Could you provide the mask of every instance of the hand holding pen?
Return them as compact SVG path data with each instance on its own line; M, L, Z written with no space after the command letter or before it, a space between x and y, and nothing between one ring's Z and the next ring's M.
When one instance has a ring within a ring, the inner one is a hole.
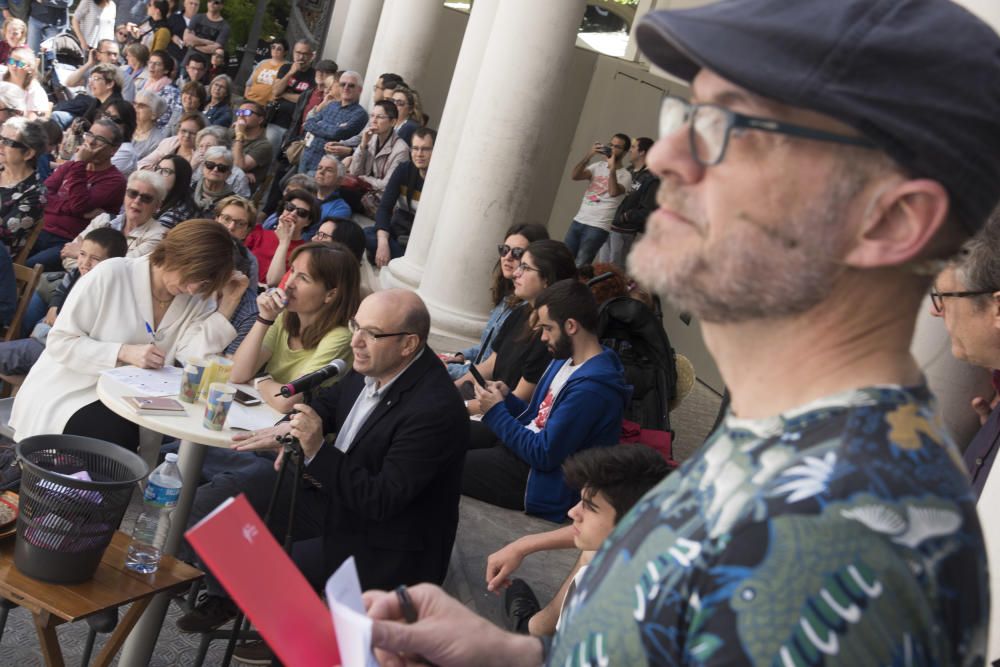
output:
M158 369L163 367L165 362L165 353L155 345L155 334L149 323L145 322L146 331L150 339L149 344L124 344L119 348L118 361L124 364L147 369Z

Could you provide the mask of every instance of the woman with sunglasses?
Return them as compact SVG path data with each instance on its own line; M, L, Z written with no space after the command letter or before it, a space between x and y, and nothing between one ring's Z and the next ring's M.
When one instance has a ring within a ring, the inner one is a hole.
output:
M182 157L178 155L167 155L151 170L163 179L166 192L165 198L155 216L165 228L169 229L186 220L194 218L196 209L191 193L192 170L190 164Z
M5 121L0 129L0 167L0 236L12 258L22 249L30 232L36 224L41 224L46 192L45 186L37 177L36 166L38 157L47 151L47 135L40 121L29 121L22 117L15 116Z
M287 267L284 259L290 251L305 243L302 237L303 231L308 227L319 223L321 211L317 198L304 190L293 190L285 194L283 205L279 204L279 215L277 229L268 231L259 226L248 236L245 243L257 258L260 266L259 282L277 286ZM276 257L281 261L274 261Z
M494 305L480 339L479 343L449 356L441 357L448 365L449 373L454 380L468 373L469 364L478 363L490 356L493 350L493 343L497 333L513 310L523 302L514 293L513 278L525 250L531 242L550 238L546 228L540 224L526 223L517 223L508 228L502 244L498 245L499 258L494 267L491 294L491 299Z
M126 177L136 170L138 157L133 142L133 138L136 126L136 113L132 104L121 98L114 98L102 105L98 112L98 118L105 118L115 123L123 133L123 143L112 157L111 162Z
M227 75L222 74L213 78L208 87L209 98L208 103L204 108L204 114L209 126L229 127L233 122L232 95L233 80Z
M21 46L12 50L7 60L2 79L15 84L22 91L25 107L25 117L29 120L49 117L52 107L46 92L35 76L37 65L37 60L31 49L26 46Z
M527 403L552 358L551 352L533 328L534 300L547 287L560 280L578 277L574 258L563 242L546 239L532 242L525 249L513 274L513 295L522 301L498 330L492 342L493 353L475 365L485 379L503 381L516 396ZM467 383L475 382L470 373L456 380L456 384L460 389ZM478 401L470 399L467 404L470 414L477 414L479 410ZM484 428L484 444L488 438L490 447L496 441L489 428ZM477 440L475 431L472 440Z
M191 184L193 188L201 181L204 175L204 166L205 153L208 149L217 146L222 146L231 149L230 136L226 128L219 126L207 126L196 135L196 148L191 165L193 172ZM236 165L234 155L234 163L231 168L227 181L234 193L243 197L251 197L251 191L248 177L246 173Z
M227 182L233 166L232 152L224 146L214 146L205 150L205 159L201 166L202 177L195 187L193 198L200 218L212 218L217 202L234 193L232 186Z
M140 90L135 96L133 106L135 111L136 125L132 142L138 160L140 161L153 152L160 143L167 135L164 129L157 127L156 122L167 110L165 102L157 95L147 90Z
M262 370L267 375L254 381L260 395L274 409L287 414L302 398L299 394L285 399L277 395L280 387L300 376L321 368L337 358L351 364L351 335L346 325L360 304L360 276L358 263L348 249L340 244L309 243L296 248L292 255L290 276L283 289L270 289L257 297L259 314L257 321L233 357L232 382L248 382Z
M413 132L418 128L424 126L424 115L416 91L404 85L399 85L391 92L391 99L396 106L398 114L395 123L396 134L408 144L410 144Z
M103 261L82 278L66 302L47 337L46 349L30 371L15 400L10 421L19 438L58 432L92 437L134 450L138 447L138 426L114 414L99 401L96 388L101 371L125 364L155 370L176 362L221 352L237 334L230 321L247 286L247 277L234 272L233 241L224 228L213 221L188 221L172 229L148 256L119 258Z
M244 97L265 107L273 98L273 85L277 78L277 73L280 68L287 63L288 43L284 38L279 38L270 44L270 58L263 61L258 65L247 81L244 92Z
M13 49L26 45L27 35L27 26L25 22L18 18L10 18L3 23L3 38L0 42L0 62L5 62L9 57Z
M136 171L130 176L126 184L123 212L115 216L105 213L96 216L82 232L70 243L63 246L60 255L63 269L70 271L76 268L78 254L83 240L93 230L104 227L110 227L122 232L126 236L127 248L126 257L141 257L150 254L167 232L155 216L165 197L166 189L163 179L157 174L147 171Z
M176 154L181 156L191 164L195 157L195 142L197 134L205 127L205 120L200 112L185 114L181 117L177 133L173 136L168 136L162 140L152 152L138 162L138 169L143 170L150 170L166 156Z

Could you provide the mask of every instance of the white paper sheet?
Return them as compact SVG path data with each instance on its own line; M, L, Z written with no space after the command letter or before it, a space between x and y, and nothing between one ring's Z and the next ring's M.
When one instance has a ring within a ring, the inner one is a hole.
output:
M180 392L182 369L168 365L158 370L144 369L132 366L123 366L102 371L101 374L110 377L127 386L138 395L155 396L176 396Z
M265 406L247 407L234 401L230 409L225 426L232 429L251 431L268 428L275 425L283 416Z
M325 591L333 619L342 663L342 667L379 667L371 650L371 633L372 623L365 612L361 594L361 587L354 559L350 556L327 581Z

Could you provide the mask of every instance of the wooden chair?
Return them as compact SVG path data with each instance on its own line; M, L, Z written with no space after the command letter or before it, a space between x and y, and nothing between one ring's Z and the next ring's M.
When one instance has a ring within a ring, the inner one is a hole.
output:
M37 220L28 235L22 248L12 260L16 264L25 265L27 259L44 225L44 220Z
M40 280L43 270L43 266L37 263L32 269L16 263L13 266L15 278L17 297L17 305L14 316L3 338L4 342L21 338L21 324L24 314ZM16 394L17 389L22 381L23 377L18 378L19 382L12 377L0 376L5 381L0 392L0 398L6 398Z
M40 280L43 270L43 266L37 263L32 269L14 262L13 267L16 285L17 305L13 318L5 333L3 340L9 341L21 338L21 324L24 314Z

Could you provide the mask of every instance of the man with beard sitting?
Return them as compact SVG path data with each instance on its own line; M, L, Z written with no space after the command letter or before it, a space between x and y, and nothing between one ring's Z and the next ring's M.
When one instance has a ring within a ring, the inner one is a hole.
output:
M498 498L514 495L524 498L524 511L557 522L565 520L567 511L579 500L578 494L567 485L560 467L569 456L586 448L618 444L623 411L632 389L625 383L624 369L615 352L602 346L597 338L598 306L589 288L572 278L553 283L536 298L535 305L538 328L554 359L539 382L528 405L520 400L501 382L488 382L486 387L475 387L483 414L482 421L501 442L494 445L470 450L466 456L463 477L463 493L490 503L504 505Z

